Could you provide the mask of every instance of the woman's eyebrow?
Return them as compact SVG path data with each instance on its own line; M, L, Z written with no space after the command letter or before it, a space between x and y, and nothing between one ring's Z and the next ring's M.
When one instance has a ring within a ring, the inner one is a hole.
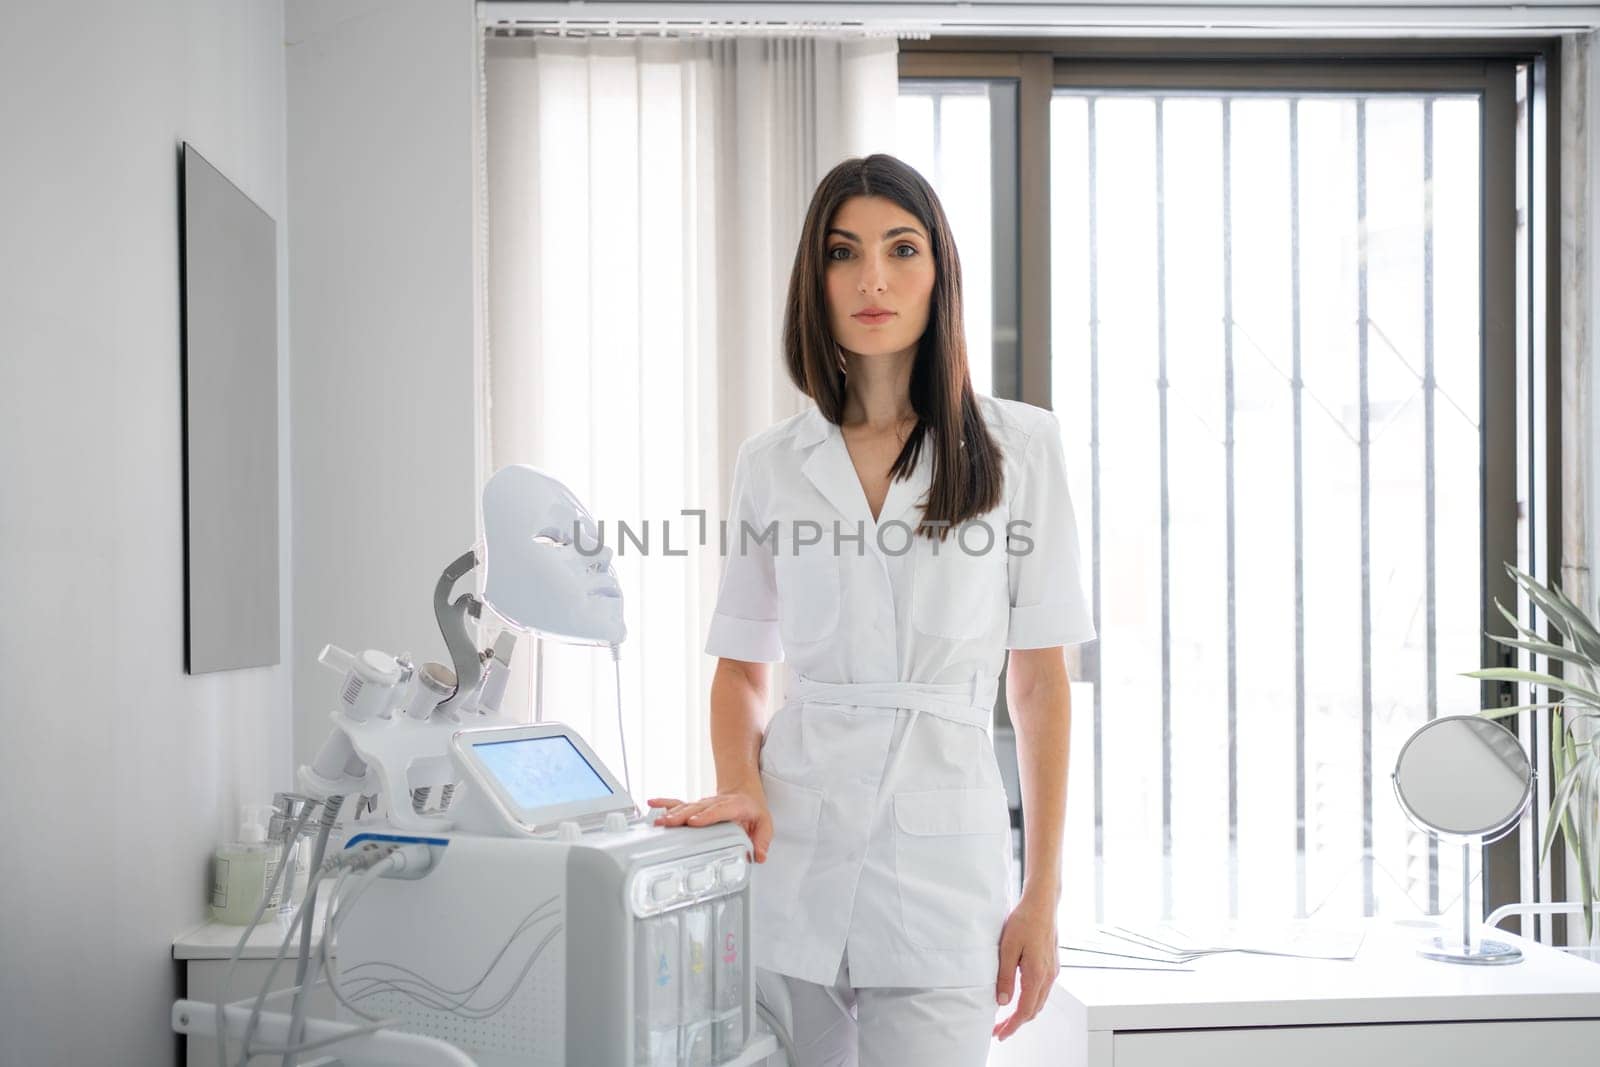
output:
M914 227L903 226L889 229L883 233L882 238L886 240L897 235L909 233L926 239L922 233ZM855 233L837 228L831 228L826 232L830 235L837 234L853 241L859 242L859 238Z

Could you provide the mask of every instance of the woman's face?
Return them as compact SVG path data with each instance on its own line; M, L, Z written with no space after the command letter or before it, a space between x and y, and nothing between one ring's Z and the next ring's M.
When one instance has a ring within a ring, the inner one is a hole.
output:
M917 218L889 199L875 196L853 196L837 209L825 237L826 298L829 324L834 340L848 352L864 356L882 355L914 348L927 326L936 270L930 238ZM869 308L887 310L887 316L862 317Z

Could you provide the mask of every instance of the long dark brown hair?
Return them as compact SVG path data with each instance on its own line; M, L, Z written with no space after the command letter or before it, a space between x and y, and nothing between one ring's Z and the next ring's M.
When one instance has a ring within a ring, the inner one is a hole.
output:
M827 264L826 234L837 211L850 196L878 196L894 202L922 223L931 240L936 272L926 330L919 340L910 382L910 400L919 419L890 470L891 481L909 477L925 441L933 452L933 473L918 531L943 539L950 529L995 507L1001 498L1003 478L1000 451L983 421L970 380L964 336L960 263L948 222L936 193L915 169L889 154L844 159L821 180L807 210L789 283L783 330L786 366L795 385L816 403L821 413L836 425L841 423L847 388L828 322L824 274Z

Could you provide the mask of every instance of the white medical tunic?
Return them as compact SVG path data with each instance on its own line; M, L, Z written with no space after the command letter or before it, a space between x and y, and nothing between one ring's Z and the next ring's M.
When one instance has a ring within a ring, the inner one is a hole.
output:
M911 478L891 483L876 523L838 427L812 407L746 440L738 451L726 524L725 559L705 652L742 661L786 661L784 701L765 729L758 762L775 832L765 861L752 867L755 964L823 985L834 981L846 950L852 986L972 986L996 981L1000 932L1010 909L1010 825L1006 796L991 743L992 714L1006 650L1082 643L1096 636L1080 573L1078 541L1058 421L1052 412L1020 402L980 397L980 409L1005 461L1000 505L937 544L914 533L933 468L928 441Z

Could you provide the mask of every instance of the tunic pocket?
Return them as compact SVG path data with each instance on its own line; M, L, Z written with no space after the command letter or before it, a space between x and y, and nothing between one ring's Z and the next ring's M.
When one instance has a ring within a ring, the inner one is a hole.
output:
M840 592L839 562L825 538L821 543L800 547L797 554L787 547L777 552L774 560L780 612L780 635L786 646L817 642L833 634L840 619Z
M1004 787L980 787L907 791L894 794L896 877L906 939L920 947L945 950L995 947L1009 909L1010 824Z
M951 528L938 548L925 537L918 535L914 567L912 625L918 632L951 639L969 639L985 635L996 621L998 604L1007 597L1003 522L999 528L987 517L974 523L964 542L974 550L970 552L963 547L961 526ZM995 539L993 544L984 528L985 522Z
M763 938L771 938L793 920L801 879L809 866L815 851L822 804L822 791L778 778L763 769L761 778L774 833L764 861L751 865L751 889L754 922L758 924Z

